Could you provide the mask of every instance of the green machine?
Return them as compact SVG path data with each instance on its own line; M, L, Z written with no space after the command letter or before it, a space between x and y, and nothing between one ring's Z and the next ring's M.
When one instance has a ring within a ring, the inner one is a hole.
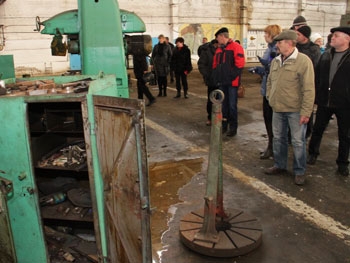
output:
M150 214L144 109L144 101L128 99L128 83L124 57L129 50L127 36L122 33L128 27L127 18L122 16L116 0L80 0L77 12L66 12L44 22L37 21L48 30L50 26L55 34L51 47L54 53L66 52L62 47L74 46L81 57L82 75L36 77L19 79L11 78L5 79L7 94L0 97L0 114L2 121L0 128L0 263L9 263L79 262L148 263L152 262L150 226ZM145 41L136 41L136 53L146 46ZM68 36L68 45L61 41L64 34ZM52 23L61 20L62 26ZM60 19L67 14L71 19Z
M146 55L152 52L152 40L150 35L126 35L129 34L142 33L146 31L145 23L135 13L124 10L118 10L119 16L115 16L114 9L108 10L104 8L97 8L93 7L91 11L79 11L84 10L86 2L81 1L82 7L77 10L70 10L59 14L45 21L41 22L39 17L36 17L36 30L44 34L54 35L51 45L52 55L57 56L65 56L67 51L72 55L77 55L81 61L81 70L82 74L97 74L101 69L108 74L116 74L117 78L117 83L121 86L120 89L126 89L120 92L123 97L128 95L127 90L124 86L127 80L119 76L126 76L126 68L124 63L115 63L123 57L126 59L128 54L142 53ZM122 42L124 46L124 53L120 53L120 49L115 47L119 47ZM67 35L67 43L62 43L63 35ZM41 31L41 26L46 27ZM98 59L104 56L104 60ZM120 35L120 27L122 33Z

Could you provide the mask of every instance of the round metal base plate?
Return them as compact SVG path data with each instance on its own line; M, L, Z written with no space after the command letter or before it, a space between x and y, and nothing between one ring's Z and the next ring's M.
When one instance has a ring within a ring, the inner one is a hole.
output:
M196 234L201 230L204 219L204 214L203 209L186 215L180 222L180 239L186 246L198 253L209 256L218 257L235 257L241 255L246 254L255 249L262 243L262 228L260 222L253 216L239 210L229 210L224 212L229 216L225 218L218 216L216 218L216 228L219 238L217 243L209 241L200 241L195 238Z

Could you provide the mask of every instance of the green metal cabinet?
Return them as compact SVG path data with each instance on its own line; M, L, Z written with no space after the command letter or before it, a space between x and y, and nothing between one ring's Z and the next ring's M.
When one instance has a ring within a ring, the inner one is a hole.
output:
M45 213L39 203L39 195L38 184L41 177L50 180L50 173L43 174L36 166L38 158L43 154L57 145L61 139L67 140L73 135L67 131L44 128L37 129L35 123L39 121L37 109L54 109L59 112L72 108L79 111L81 125L73 136L80 137L85 141L87 157L87 179L89 183L92 202L92 224L96 239L98 262L110 262L117 263L152 262L151 248L148 173L144 119L144 105L143 101L119 98L115 75L102 76L94 76L88 91L84 93L54 94L31 96L18 96L8 95L0 97L0 115L2 122L0 126L0 192L0 224L1 229L0 240L0 262L16 262L21 263L50 262L50 256L44 232ZM65 83L84 76L54 77L55 83ZM58 213L56 221L68 220ZM75 224L80 222L72 218L70 222Z

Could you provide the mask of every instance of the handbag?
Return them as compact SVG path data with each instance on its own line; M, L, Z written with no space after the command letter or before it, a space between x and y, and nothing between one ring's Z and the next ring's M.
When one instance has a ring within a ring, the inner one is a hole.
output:
M245 95L245 89L243 85L241 83L240 86L238 88L237 94L238 98L243 98Z
M143 79L145 83L146 83L150 82L154 80L154 74L151 72L147 72L143 74Z

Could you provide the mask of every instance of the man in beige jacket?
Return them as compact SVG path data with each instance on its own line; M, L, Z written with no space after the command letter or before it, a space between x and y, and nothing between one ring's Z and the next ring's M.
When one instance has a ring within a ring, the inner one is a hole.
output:
M273 39L278 43L276 45L280 55L273 60L271 64L269 76L267 82L267 92L266 96L269 103L273 110L273 131L274 137L273 141L274 161L274 166L265 170L265 173L270 175L285 173L287 169L288 149L288 130L290 128L294 155L293 170L295 177L295 183L298 185L303 185L305 181L306 157L306 141L305 136L307 124L313 109L315 95L314 78L314 71L312 62L307 56L299 52L296 47L296 42L297 36L295 31L291 30L286 30Z

